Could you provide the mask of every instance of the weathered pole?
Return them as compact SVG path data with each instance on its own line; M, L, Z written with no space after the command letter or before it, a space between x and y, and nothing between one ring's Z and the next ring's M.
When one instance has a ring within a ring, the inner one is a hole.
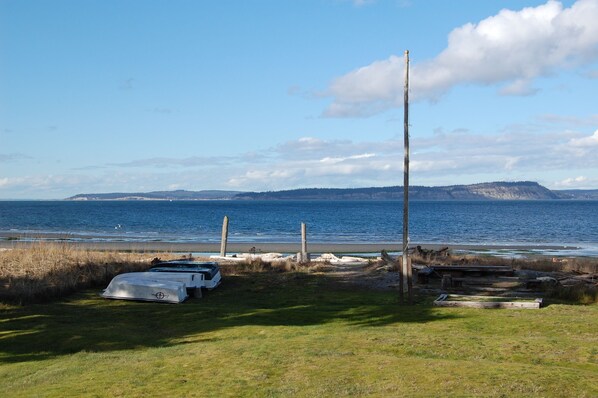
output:
M404 302L404 292L408 291L409 302L411 302L412 294L411 290L410 265L408 256L409 234L409 102L409 52L407 49L404 54L405 64L404 106L404 171L403 226L403 242L401 268L401 285L400 296L401 302Z
M301 263L305 263L309 262L309 255L307 251L307 239L306 224L302 222L301 225L301 251L299 256L298 256L300 264Z
M220 256L225 258L226 254L227 245L228 231L228 227L229 221L228 216L224 216L222 229L221 242Z

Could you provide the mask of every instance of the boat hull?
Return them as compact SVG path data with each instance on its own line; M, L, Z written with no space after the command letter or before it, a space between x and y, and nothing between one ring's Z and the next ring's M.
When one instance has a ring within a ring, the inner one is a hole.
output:
M129 273L129 274L116 275L101 295L105 298L116 299L173 303L180 303L184 301L188 298L187 287L184 282L175 280L167 280L153 279L135 274L146 274L144 273Z
M198 286L210 290L211 290L217 287L221 281L221 276L220 269L217 263L213 262L197 262L189 260L174 260L157 263L148 271L154 273L180 273L185 274L189 273L199 275L201 275L203 286Z

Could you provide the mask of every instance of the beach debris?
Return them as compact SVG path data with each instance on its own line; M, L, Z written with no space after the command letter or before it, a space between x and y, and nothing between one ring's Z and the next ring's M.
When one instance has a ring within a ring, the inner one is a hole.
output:
M539 277L535 279L545 284L550 285L555 285L559 284L559 282L556 278L548 276L542 276L544 277Z
M560 284L556 278L548 276L541 276L526 281L526 289L540 289L550 287L554 287Z
M433 271L425 271L429 276L436 275L439 279L445 274L450 274L454 277L473 276L510 276L514 275L514 269L510 266L494 265L477 265L474 264L470 265L415 265L414 268L420 270L428 268Z
M211 255L208 257L212 260L222 261L235 262L242 262L246 261L246 259L238 256L237 254L233 254L231 255L222 256L218 255Z
M439 258L445 258L450 257L450 252L449 247L444 247L438 250L432 249L426 249L419 245L410 250L412 255L419 257L425 260L433 260Z
M280 253L237 253L239 254L226 255L228 256L211 255L210 259L227 261L236 262L244 262L261 261L270 263L285 262L289 260L294 260L294 256L285 256Z
M238 257L243 258L250 260L254 260L259 259L265 262L270 262L285 261L293 258L290 256L286 256L280 253L272 252L270 253L258 253L260 254L242 253L237 255Z
M569 275L559 278L558 282L563 286L570 286L585 285L583 284L589 285L598 286L598 275L592 274L588 274L584 275Z
M343 256L339 258L335 255L331 253L324 253L311 261L316 262L323 262L338 265L361 265L368 264L369 260L365 258L349 256Z
M331 253L324 253L318 257L315 260L314 258L314 262L339 262L340 260L341 259Z
M397 260L393 259L387 252L387 251L383 249L381 252L381 256L383 261L389 264L395 265L397 264Z

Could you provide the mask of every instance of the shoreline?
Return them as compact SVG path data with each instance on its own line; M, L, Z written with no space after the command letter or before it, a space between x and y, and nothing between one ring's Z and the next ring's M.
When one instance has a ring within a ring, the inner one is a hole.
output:
M128 242L120 241L77 241L38 239L34 240L0 240L0 249L17 249L28 248L41 244L59 244L81 249L105 251L144 252L220 253L220 243L147 241ZM465 251L537 251L572 251L581 250L579 246L557 245L510 244L506 245L494 244L490 245L480 244L433 244L413 243L408 246L412 248L418 246L430 250L438 250L444 247L448 247L452 250ZM345 253L349 254L362 253L379 253L383 250L390 252L400 252L402 248L401 242L391 243L346 243L308 242L308 252L315 253ZM255 252L260 253L276 252L285 253L296 253L301 251L301 243L275 242L228 242L227 247L227 253Z

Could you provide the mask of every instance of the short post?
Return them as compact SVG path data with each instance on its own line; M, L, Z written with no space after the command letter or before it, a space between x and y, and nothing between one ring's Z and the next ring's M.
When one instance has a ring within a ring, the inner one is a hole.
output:
M309 255L307 251L307 243L306 224L302 222L301 225L301 251L298 256L298 260L300 263L304 263L309 262Z
M228 227L229 221L228 216L224 216L222 229L221 242L220 256L225 258L226 254L227 245L228 231Z

